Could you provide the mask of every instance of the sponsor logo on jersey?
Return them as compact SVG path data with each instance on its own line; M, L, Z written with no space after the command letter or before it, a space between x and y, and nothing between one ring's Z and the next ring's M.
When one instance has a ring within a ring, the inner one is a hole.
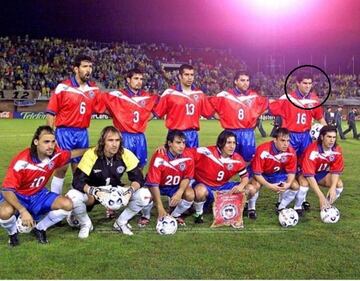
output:
M94 171L93 169L94 173L99 173L103 171L100 169L94 169Z

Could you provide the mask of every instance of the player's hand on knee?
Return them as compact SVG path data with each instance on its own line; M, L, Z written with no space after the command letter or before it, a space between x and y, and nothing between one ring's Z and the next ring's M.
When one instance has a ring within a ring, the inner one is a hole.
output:
M244 187L241 186L241 185L237 185L235 186L230 190L230 194L236 193L240 193L244 191Z
M173 207L177 206L181 199L181 194L176 193L171 197L170 204L169 203L170 207Z

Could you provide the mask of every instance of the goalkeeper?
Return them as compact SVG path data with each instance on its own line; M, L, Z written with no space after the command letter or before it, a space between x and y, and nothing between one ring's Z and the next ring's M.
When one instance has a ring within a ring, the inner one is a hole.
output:
M87 211L92 209L94 205L100 203L107 208L113 208L118 209L122 206L127 206L114 223L114 229L127 235L134 235L128 221L146 206L150 203L151 195L148 189L142 188L144 181L143 175L139 166L139 161L133 153L122 146L122 141L121 134L114 126L109 126L104 128L98 141L97 146L86 151L77 168L74 174L73 181L73 188L66 195L72 199L74 207L71 215L78 220L80 227L79 238L88 238L89 232L93 230L93 226ZM130 187L122 187L121 178L126 171L130 183ZM114 198L118 200L114 206ZM116 193L116 197L112 192Z

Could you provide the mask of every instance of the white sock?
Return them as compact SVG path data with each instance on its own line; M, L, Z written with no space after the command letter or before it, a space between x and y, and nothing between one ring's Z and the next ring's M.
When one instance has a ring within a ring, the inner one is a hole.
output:
M256 202L259 196L259 191L257 191L248 201L248 210L255 210L256 208Z
M296 190L287 189L286 191L282 193L282 199L278 208L278 209L282 209L287 207L294 199L298 191Z
M16 233L17 232L16 221L17 220L15 216L16 215L12 215L8 220L1 220L0 218L0 226L6 229L7 233L10 235L12 235Z
M46 230L51 226L59 222L66 217L69 213L69 211L66 211L62 209L58 209L60 210L54 210L49 212L36 226L37 229L42 230Z
M151 210L152 210L154 204L153 201L151 202L146 206L143 208L142 212L142 216L148 219L150 219L151 214Z
M133 210L128 207L120 214L120 215L116 221L119 226L121 226L127 224L129 220L133 218L140 210L136 211Z
M344 188L342 187L340 188L336 188L336 199L338 199L343 191Z
M184 199L182 199L171 214L171 216L176 217L178 217L182 215L186 210L190 208L193 203L193 201L187 201Z
M65 178L61 178L54 176L51 183L51 191L53 192L61 195L62 193L63 186Z
M294 209L302 209L302 204L304 201L306 197L307 191L308 193L309 188L304 186L300 186L300 187L296 195L295 200L295 204Z
M280 203L282 201L283 197L283 193L279 193L278 198L278 203Z
M203 207L206 201L201 201L203 202L193 202L196 214L198 215L202 215L203 213Z

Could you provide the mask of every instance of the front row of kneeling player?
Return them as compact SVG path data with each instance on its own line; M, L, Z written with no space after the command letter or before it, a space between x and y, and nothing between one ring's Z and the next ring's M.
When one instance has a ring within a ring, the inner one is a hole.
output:
M171 213L179 225L186 225L182 214L193 205L195 210L195 223L203 223L203 209L212 203L215 191L227 191L231 193L245 192L248 199L248 216L253 219L257 217L255 205L260 187L264 186L281 195L278 211L285 209L295 198L295 209L299 215L303 214L302 205L307 190L310 186L319 197L322 214L329 216L330 211L326 212L343 191L343 184L338 175L343 171L343 158L341 149L336 143L336 128L328 126L321 128L319 140L308 147L301 159L297 159L294 151L289 145L289 132L283 128L279 129L273 141L267 142L258 147L250 168L250 181L244 160L239 154L234 153L236 145L236 134L226 130L220 133L215 146L195 148L185 148L185 135L180 131L169 131L164 149L158 149L152 158L146 180L138 166L138 159L121 145L121 135L117 129L111 126L104 128L99 139L97 146L86 151L74 175L73 187L65 197L46 190L45 185L55 169L67 163L71 157L77 157L83 154L85 150L63 151L56 149L54 134L49 126L42 126L37 129L31 143L31 148L25 150L16 156L11 163L2 186L2 194L0 198L0 225L8 231L10 245L15 246L19 243L17 235L16 213L22 221L21 225L34 227L33 232L40 243L47 243L46 229L66 217L75 218L80 225L79 238L87 238L93 227L88 211L96 204L100 203L109 208L117 209L121 206L126 206L113 225L115 229L127 235L133 235L128 221L141 211L142 215L138 222L139 226L146 226L149 222L153 199L158 211L159 223L157 227L159 233L172 232L164 230L168 224L173 230L174 219L169 218L160 198L161 194L168 196ZM130 182L130 187L121 187L121 177L126 171ZM329 187L329 192L325 198L318 185ZM236 173L241 177L240 182L228 182ZM300 173L296 182L295 177L297 162L300 162ZM34 222L43 217L36 226Z

